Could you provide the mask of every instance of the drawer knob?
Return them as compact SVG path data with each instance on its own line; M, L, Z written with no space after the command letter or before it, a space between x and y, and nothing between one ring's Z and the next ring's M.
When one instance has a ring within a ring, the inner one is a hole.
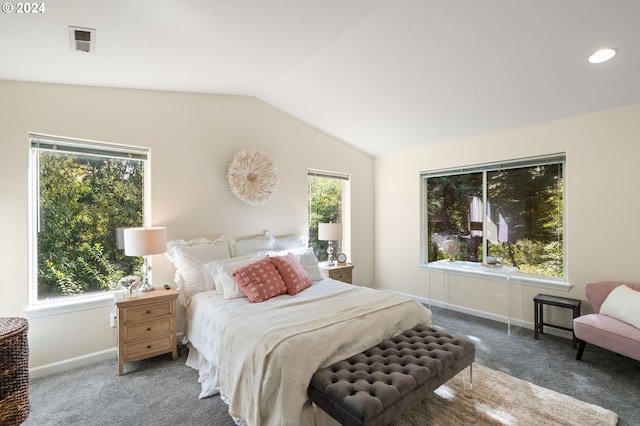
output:
M153 346L149 345L148 344L147 349L151 349L151 347Z
M149 327L148 326L147 331L151 331L151 327Z
M147 310L146 314L147 312L147 314L151 314L151 310Z

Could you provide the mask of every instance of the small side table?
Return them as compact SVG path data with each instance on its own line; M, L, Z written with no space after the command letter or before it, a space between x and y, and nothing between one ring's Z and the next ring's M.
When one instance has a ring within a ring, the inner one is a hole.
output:
M539 335L544 333L543 327L546 326L565 330L573 332L573 328L571 328L545 323L543 313L543 306L548 305L572 309L574 319L580 315L581 307L581 300L553 296L542 294L538 294L533 298L534 304L534 338L539 340ZM577 347L577 341L574 332L572 341L574 350Z
M144 359L171 352L173 361L177 360L176 315L176 300L179 293L173 288L166 290L160 286L153 291L141 293L136 297L116 299L118 332L118 373L122 376L125 363Z
M324 277L330 278L352 284L352 269L355 267L352 263L342 265L338 264L332 266L328 266L324 264L320 264L320 268L321 274Z

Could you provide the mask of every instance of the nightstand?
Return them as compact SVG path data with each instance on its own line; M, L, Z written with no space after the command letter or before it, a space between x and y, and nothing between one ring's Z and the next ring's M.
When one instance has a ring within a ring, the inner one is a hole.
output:
M352 284L352 270L354 267L354 265L350 263L343 265L328 266L324 264L319 265L322 276L330 278Z
M120 298L116 299L117 313L118 335L117 339L118 347L118 352L119 375L122 375L125 363L144 359L171 352L173 360L177 360L176 323L176 300L179 292L172 288L168 290L158 286L154 291L139 293L138 297L128 298Z

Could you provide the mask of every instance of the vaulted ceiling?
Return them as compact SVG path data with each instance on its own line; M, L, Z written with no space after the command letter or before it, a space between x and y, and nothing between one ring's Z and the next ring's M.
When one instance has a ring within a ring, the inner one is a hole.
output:
M17 14L17 3L10 0L0 16L0 79L115 87L246 95L256 97L372 155L378 155L597 110L640 101L640 1L636 0L231 0L43 0L44 10L37 14ZM69 25L96 29L93 53L71 51ZM587 62L588 55L600 47L615 47L620 53L609 62L596 65Z

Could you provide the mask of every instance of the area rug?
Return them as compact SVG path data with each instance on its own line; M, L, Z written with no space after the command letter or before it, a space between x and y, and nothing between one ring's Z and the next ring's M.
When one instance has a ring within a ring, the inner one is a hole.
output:
M618 420L617 414L601 407L586 403L569 396L538 386L528 382L474 363L473 368L473 388L469 390L469 368L464 370L424 400L420 407L402 416L392 423L392 426L432 425L436 426L491 425L616 425Z

